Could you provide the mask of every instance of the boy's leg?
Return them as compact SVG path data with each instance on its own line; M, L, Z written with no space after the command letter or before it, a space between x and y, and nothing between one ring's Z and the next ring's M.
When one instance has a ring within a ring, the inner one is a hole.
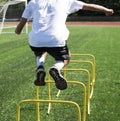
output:
M36 78L34 82L35 85L38 86L43 86L47 83L45 83L45 79L46 73L44 69L44 63L47 53L43 51L44 49L33 47L30 48L33 50L33 51L36 57L37 66L36 73Z
M67 84L66 80L62 75L60 72L61 69L67 64L68 64L68 63L70 59L69 52L67 46L63 47L58 47L54 48L53 47L54 51L50 51L51 53L50 54L55 58L56 62L50 69L49 72L53 79L54 79L56 87L61 90L63 90L67 88Z
M63 90L67 88L67 84L66 80L62 75L60 72L60 70L59 70L55 67L51 67L49 71L50 75L51 75L55 82L56 87L60 90Z

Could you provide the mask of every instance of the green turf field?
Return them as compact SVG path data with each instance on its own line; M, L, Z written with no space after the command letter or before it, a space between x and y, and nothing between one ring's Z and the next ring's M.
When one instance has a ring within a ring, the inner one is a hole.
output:
M93 96L91 100L91 114L87 116L86 121L120 121L120 70L120 26L69 26L70 33L71 33L68 41L68 45L72 53L88 53L94 55L96 58L96 76L95 87ZM1 34L0 37L0 121L15 121L17 112L17 105L19 101L26 99L35 99L35 87L33 83L35 76L36 62L35 58L28 45L27 40L27 35L25 34L20 35L10 34ZM52 104L50 115L45 114L47 113L48 104L40 103L41 121L77 121L77 115L75 107L70 105L60 104ZM51 86L51 96L53 100L55 99L70 100L75 102L79 104L83 115L83 92L82 87L76 85L68 84L68 89L62 92L58 98L55 96L58 90L55 87L53 83ZM21 108L21 121L37 121L36 114L36 108L35 110L36 105L33 103L31 104L23 104ZM83 83L87 86L87 81L86 74L83 73L73 72L72 71L67 74L67 80L81 81ZM78 64L70 63L68 67L71 68L85 68L89 70L91 75L91 69L89 65L83 64ZM49 69L49 68L54 62L53 58L48 55L46 60L45 67L47 74ZM47 92L47 86L40 88L40 99L48 99Z

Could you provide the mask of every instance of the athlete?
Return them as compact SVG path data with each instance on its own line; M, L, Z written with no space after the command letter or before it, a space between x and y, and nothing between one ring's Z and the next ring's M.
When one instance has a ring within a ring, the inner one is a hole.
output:
M35 79L34 84L37 86L44 86L45 84L45 79L46 73L44 68L44 64L45 58L47 53L52 56L55 60L57 62L50 67L49 72L53 79L54 79L56 87L61 90L63 90L67 88L67 83L65 78L61 75L60 70L69 63L70 59L70 55L69 50L67 45L67 41L69 36L69 31L66 26L66 20L69 14L73 13L81 9L84 10L96 11L105 13L107 15L111 15L115 12L111 9L109 9L103 6L94 4L89 4L81 1L75 0L31 0L26 7L22 15L21 21L20 22L17 26L15 30L15 34L20 34L24 26L29 19L32 18L32 29L30 33L29 34L29 45L32 51L34 52L37 62L36 81Z

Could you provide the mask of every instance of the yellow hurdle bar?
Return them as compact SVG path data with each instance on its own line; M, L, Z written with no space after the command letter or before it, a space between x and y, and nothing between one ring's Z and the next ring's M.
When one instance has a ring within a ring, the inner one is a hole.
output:
M50 87L51 81L47 81L49 82L45 81L48 83L48 100L51 100L51 92ZM50 112L51 107L51 103L49 103L48 106L48 110L47 114L51 113ZM50 80L50 75L48 73L48 80Z
M40 105L38 101L36 104L37 117L38 121L40 121ZM36 99L39 100L39 88L40 87L36 86Z
M20 121L20 114L21 104L26 103L34 103L32 102L39 103L62 103L66 104L73 105L76 107L78 116L78 121L81 121L81 113L80 108L78 104L72 101L56 100L37 100L33 99L29 99L27 100L23 100L18 103L17 110L17 121ZM40 121L40 119L38 120Z

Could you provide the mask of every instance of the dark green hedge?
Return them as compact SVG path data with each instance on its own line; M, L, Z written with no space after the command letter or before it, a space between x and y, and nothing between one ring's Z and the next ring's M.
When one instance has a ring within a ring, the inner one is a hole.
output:
M120 16L120 0L80 0L84 2L97 4L102 5L106 7L111 8L115 11L114 15L119 16ZM92 16L90 15L95 16L104 16L104 14L102 13L97 12L83 11L79 11L76 13L71 15L76 15L74 16L78 15L87 16ZM29 2L30 0L27 1Z
M110 8L112 8L115 12L113 16L120 16L120 0L81 0L84 2L97 4ZM9 11L7 11L7 15L6 18L20 18L25 6L23 5L25 4L21 3L20 4L9 6ZM75 13L70 15L70 17L73 16L73 17L76 16L86 16L84 17L89 16L87 17L92 16L105 16L105 14L100 12L96 12L88 11L79 10L79 11ZM30 0L28 0L29 3Z

